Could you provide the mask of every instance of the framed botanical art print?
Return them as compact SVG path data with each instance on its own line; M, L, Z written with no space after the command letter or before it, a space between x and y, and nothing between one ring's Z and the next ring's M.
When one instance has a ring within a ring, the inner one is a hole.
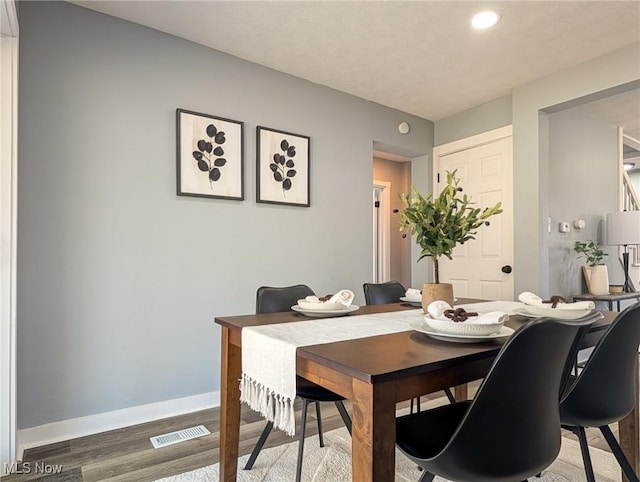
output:
M243 158L243 122L177 108L177 195L240 200L244 199Z
M310 137L258 126L257 131L257 202L292 205L310 207L310 179L309 175L310 147Z

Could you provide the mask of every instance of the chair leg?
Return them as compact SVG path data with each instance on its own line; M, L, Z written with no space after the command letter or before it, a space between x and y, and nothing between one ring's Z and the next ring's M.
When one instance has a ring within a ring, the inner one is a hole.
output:
M320 447L324 447L321 416L320 406L320 402L316 401L315 402L316 414L317 424L318 430L319 444Z
M420 476L419 482L431 482L434 480L435 476L435 474L433 474L425 470L424 469L421 478Z
M351 435L352 431L352 423L347 411L342 401L336 401L335 404L344 423L350 435Z
M621 467L627 479L631 482L639 482L638 476L634 472L632 467L614 436L610 428L606 425L599 428L608 444Z
M420 402L420 397L415 397L417 398L411 399L410 406L410 413L411 415L414 411L414 401L415 399L416 405L416 412L420 412L421 411ZM449 388L445 388L444 391L450 403L456 403L456 400L453 394Z
M444 391L450 403L456 403L456 401L455 397L449 388L445 388Z
M302 465L304 446L305 433L306 429L307 415L309 400L303 399L302 415L301 424L302 424L299 442L297 463L296 474L296 482L300 482L301 480Z
M590 457L586 435L584 427L578 427L573 430L578 437L580 444L587 480L589 482L595 482L595 478Z
M267 438L274 426L273 422L267 422L267 423L246 464L243 470L251 470Z

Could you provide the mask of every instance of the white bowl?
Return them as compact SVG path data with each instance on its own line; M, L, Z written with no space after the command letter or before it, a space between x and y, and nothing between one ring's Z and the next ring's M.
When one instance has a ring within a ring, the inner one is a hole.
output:
M432 329L442 333L451 334L480 336L491 335L498 332L503 327L504 323L502 322L480 324L465 322L455 322L448 320L438 320L425 316L425 321Z
M297 300L297 305L301 308L305 310L325 311L333 311L342 310L346 308L344 304L340 303L320 302L312 302L302 299Z
M577 319L588 315L594 310L590 309L579 309L561 308L561 304L556 308L552 308L551 305L541 306L525 305L523 308L526 312L539 317L548 317L562 319Z

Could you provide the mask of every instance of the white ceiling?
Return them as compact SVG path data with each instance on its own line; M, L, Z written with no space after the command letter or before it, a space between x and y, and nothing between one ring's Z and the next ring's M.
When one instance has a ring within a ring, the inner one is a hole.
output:
M509 93L513 87L573 65L640 41L640 1L338 1L166 1L80 0L73 3L157 29L274 69L434 121ZM487 31L473 31L469 25L471 15L489 6L501 13L503 19L495 28Z
M596 117L614 125L623 127L624 133L639 141L640 139L640 89L635 89L630 91L592 102L582 105L581 108Z

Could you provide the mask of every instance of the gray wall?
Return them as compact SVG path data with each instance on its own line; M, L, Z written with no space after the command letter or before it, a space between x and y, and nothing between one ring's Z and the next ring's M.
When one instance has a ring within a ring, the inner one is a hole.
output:
M640 42L611 53L563 70L515 88L512 93L513 128L514 136L514 215L516 228L514 234L515 262L514 270L515 292L531 291L549 295L549 279L548 242L546 220L550 210L548 181L550 174L550 163L541 151L544 139L540 131L540 111L610 89L619 88L640 78ZM594 176L600 176L600 171L595 171Z
M551 231L548 235L548 247L549 293L567 296L583 292L581 267L585 264L584 258L579 258L573 249L575 241L597 240L604 243L603 228L607 213L617 211L617 180L617 127L593 117L578 108L548 115L548 154L549 172L548 185L549 215L551 219ZM612 284L623 282L623 274L618 262L615 250L604 247L611 254L605 259ZM569 222L571 231L567 233L561 233L558 226L561 221ZM576 230L573 224L576 219L586 220L586 229Z
M319 86L153 30L61 2L20 3L18 294L18 424L21 428L138 405L219 390L219 331L213 316L253 312L256 287L306 282L321 294L351 287L362 303L361 284L371 279L371 214L372 140L428 155L433 147L433 124L428 121ZM179 197L175 194L175 108L182 108L245 121L245 202ZM255 129L258 124L311 136L311 208L255 204ZM427 156L412 162L412 171L425 175L418 182L428 184ZM411 133L402 137L396 127L404 119L412 125Z
M512 108L511 95L507 95L490 101L453 115L435 122L434 139L435 145L440 145L489 131L512 124Z
M411 244L414 238L408 237L402 239L402 234L399 230L399 214L392 212L396 209L401 211L405 206L400 199L400 194L409 192L411 182L410 175L411 171L409 162L402 163L378 158L373 158L373 180L391 182L390 193L390 279L398 281L406 287L411 287Z

